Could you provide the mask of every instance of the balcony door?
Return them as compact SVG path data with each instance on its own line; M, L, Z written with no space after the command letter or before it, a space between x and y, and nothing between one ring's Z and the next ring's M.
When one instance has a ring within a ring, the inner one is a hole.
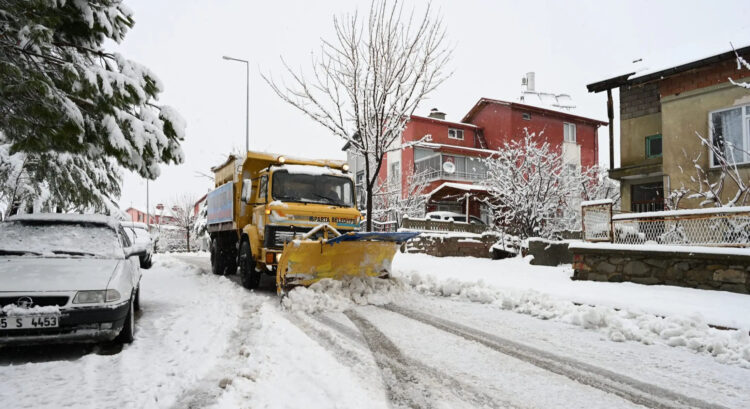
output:
M653 183L649 183L633 185L631 187L631 212L645 212L660 211L664 210L664 191L663 182L655 182Z

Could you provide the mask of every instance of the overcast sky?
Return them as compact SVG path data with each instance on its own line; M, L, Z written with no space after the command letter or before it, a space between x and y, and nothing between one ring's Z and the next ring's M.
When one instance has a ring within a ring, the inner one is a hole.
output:
M197 173L210 174L210 167L223 161L232 149L245 149L245 65L222 60L222 54L250 60L250 149L308 157L343 159L342 141L283 102L262 82L261 71L282 79L281 55L294 67L310 68L310 53L319 49L322 38L332 38L332 16L355 11L366 12L370 1L337 0L235 1L213 0L125 0L133 11L136 24L116 50L153 70L166 86L159 102L176 107L187 121L187 138L183 144L186 160L181 166L163 166L161 178L150 183L151 204L168 203L182 193L199 197L212 187L212 181ZM417 114L425 115L433 106L445 111L449 120L459 120L481 96L516 101L521 91L520 80L527 71L536 71L537 90L572 95L576 114L606 120L606 95L587 93L585 85L633 69L632 61L643 57L643 65L651 69L726 51L730 41L736 46L750 44L750 1L538 1L464 1L436 0L432 4L444 19L454 54L452 62L453 76L419 107ZM146 208L145 181L134 175L126 173L120 207ZM607 164L606 128L600 128L600 162ZM408 1L405 7L423 10L426 2Z

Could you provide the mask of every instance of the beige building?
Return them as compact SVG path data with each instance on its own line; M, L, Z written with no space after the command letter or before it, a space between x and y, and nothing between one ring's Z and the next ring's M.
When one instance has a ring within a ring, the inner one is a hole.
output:
M700 135L723 151L728 159L733 157L744 180L750 182L750 121L750 89L740 87L729 82L750 81L750 69L738 69L735 52L731 51L657 71L626 74L587 85L589 92L607 92L610 121L613 124L612 89L618 88L620 93L620 167L610 170L610 177L621 181L622 210L636 212L665 210L665 196L682 187L697 190L699 185L690 178L697 176L692 161L698 157L698 163L714 182L721 173L717 167L716 159L707 146L701 143ZM720 196L724 202L737 194L737 185L728 180ZM679 208L694 208L699 206L700 200L683 199L679 204ZM736 51L750 62L750 46ZM611 142L609 158L613 158Z

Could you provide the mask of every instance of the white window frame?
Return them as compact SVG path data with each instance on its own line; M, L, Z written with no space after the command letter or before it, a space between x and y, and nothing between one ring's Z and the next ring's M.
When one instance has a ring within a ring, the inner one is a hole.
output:
M464 130L462 129L453 128L449 128L448 134L448 138L451 139L460 140L464 140ZM455 136L451 136L452 133ZM458 134L459 135L461 136L459 138Z
M750 104L744 104L711 111L708 114L709 141L712 148L714 145L714 131L712 118L713 114L732 110L740 108L741 112L741 117L743 140L744 146L740 149L748 153L743 160L739 160L734 163L729 162L730 158L726 158L729 164L741 165L750 163ZM711 167L718 167L719 165L714 162L714 156L713 151L709 148L710 161Z
M564 129L564 141L566 142L573 143L577 143L577 129L576 124L572 123L565 122L563 123ZM572 134L572 138L570 138L571 132Z

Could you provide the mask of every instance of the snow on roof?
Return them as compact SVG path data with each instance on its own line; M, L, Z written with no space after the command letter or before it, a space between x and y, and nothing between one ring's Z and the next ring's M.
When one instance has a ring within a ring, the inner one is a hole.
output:
M460 146L429 142L419 142L414 145L418 147L423 147L437 149L445 148L462 150L485 153L494 154L498 151L487 149L473 148Z
M717 53L715 50L704 50L701 52L692 54L700 57L687 57L683 55L676 58L666 59L662 58L660 59L654 58L653 60L657 62L649 65L654 68L652 68L645 66L641 67L634 75L629 78L630 80L656 73L672 68L677 67L699 61L733 51L732 47L728 43L727 46ZM739 47L734 47L734 50L738 50L750 46L750 44L744 44Z
M745 206L741 207L714 207L710 208L688 209L661 211L642 213L627 213L615 215L611 218L614 220L638 219L660 217L673 216L705 215L715 214L738 213L750 212L750 206Z
M351 177L351 175L342 171L325 166L301 165L276 165L269 168L272 171L286 170L290 173L295 174L320 175L327 175Z
M449 125L453 125L463 127L476 128L480 128L477 125L468 123L450 121L442 119L430 117L426 117L417 115L412 115L411 117L413 118L426 120L439 122L444 123Z
M540 102L529 101L513 102L483 97L470 109L470 111L463 117L462 121L466 122L470 121L483 104L497 104L521 108L525 107L548 111L553 114L557 114L587 122L593 122L605 126L609 123L593 118L587 117L571 112L570 110L544 104ZM569 96L565 95L566 97L570 98Z
M71 213L67 214L59 213L34 213L30 214L16 215L9 218L8 221L11 222L17 221L24 222L24 221L61 223L87 223L105 225L116 230L121 223L113 217L99 214L77 214Z
M480 185L472 185L463 183L453 182L445 182L440 185L427 194L429 196L434 194L444 188L453 188L465 191L487 191L487 187Z
M642 55L633 62L631 58L608 69L600 78L605 78L588 85L599 85L620 78L615 84L602 88L596 87L590 92L599 92L604 89L619 86L617 84L644 77L678 67L721 55L733 51L729 41L740 39L734 46L735 51L750 46L745 40L750 36L750 25L725 36L727 40L718 42L713 39L702 43L673 44L669 50L660 49L647 55Z
M598 199L600 200L595 200L585 201L581 202L581 206L590 206L608 204L612 204L614 203L612 199Z

